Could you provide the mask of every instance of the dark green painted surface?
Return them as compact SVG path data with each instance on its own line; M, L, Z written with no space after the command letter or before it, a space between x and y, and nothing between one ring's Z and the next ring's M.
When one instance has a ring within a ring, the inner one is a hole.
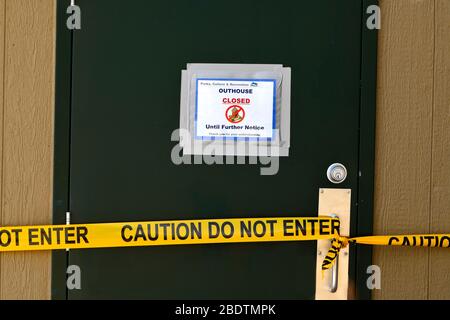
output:
M71 73L72 51L72 32L65 27L67 17L66 14L66 8L70 4L70 0L61 0L57 2L57 29L56 52L55 97L54 159L53 182L53 224L64 224L66 213L69 209L69 172L70 142L70 125ZM66 271L68 254L64 251L52 251L52 299L67 299L66 280Z
M362 27L361 75L360 129L358 193L357 197L358 201L357 214L353 215L351 228L352 232L352 236L367 236L373 234L373 203L375 167L375 130L376 108L376 89L377 67L377 41L378 31ZM352 264L350 270L352 275L356 270L355 279L355 292L358 299L371 299L371 291L367 288L366 281L368 276L367 271L367 267L372 265L372 246L357 246L350 254L356 258L356 265ZM378 0L363 0L363 8L367 8L372 5L378 5ZM362 16L367 20L368 13Z
M343 162L349 171L349 178L339 187L352 189L357 195L360 141L359 132L360 119L361 35L362 4L360 0L281 1L220 1L77 0L82 10L82 30L75 31L73 38L70 174L70 208L73 223L204 218L282 216L316 216L319 187L336 187L326 180L326 168L333 162ZM315 279L315 242L277 243L71 250L68 263L80 265L82 272L82 289L68 292L68 299L93 298L273 298L310 299L314 297ZM259 165L229 165L225 166L191 165L177 166L171 163L170 154L175 142L170 141L172 131L179 126L180 71L190 62L209 63L280 63L292 68L291 135L290 157L281 159L279 173L274 176L259 176ZM53 296L64 298L60 291L63 268L54 268ZM352 211L355 216L357 197L353 196Z

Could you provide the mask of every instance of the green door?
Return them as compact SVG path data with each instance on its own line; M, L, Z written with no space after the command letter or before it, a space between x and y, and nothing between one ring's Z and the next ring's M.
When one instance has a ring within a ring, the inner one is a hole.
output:
M318 189L336 187L327 179L326 172L329 165L338 161L347 167L348 177L338 188L352 188L352 234L370 233L371 226L373 109L375 34L365 29L365 10L369 1L230 0L225 2L206 0L76 0L82 11L82 30L69 31L65 25L68 1L58 1L58 49L54 223L63 222L66 210L71 212L71 223L80 223L274 216L317 216ZM75 250L54 253L53 292L55 298L82 299L113 298L194 299L314 299L315 288L316 242L305 242L222 244ZM280 158L278 174L268 176L260 175L260 165L245 164L225 165L174 165L170 153L177 142L171 141L171 133L179 127L181 71L188 63L282 64L292 68L291 103L291 144L289 157ZM78 265L82 273L82 290L66 290L64 278L67 265ZM370 260L370 251L352 253L350 278L360 284L358 276Z

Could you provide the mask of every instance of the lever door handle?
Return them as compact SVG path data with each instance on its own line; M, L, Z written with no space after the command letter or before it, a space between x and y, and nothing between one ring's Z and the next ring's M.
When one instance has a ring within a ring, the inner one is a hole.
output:
M329 290L331 293L335 293L337 291L338 285L338 279L339 261L339 256L337 256L334 264L331 270L331 279L330 283ZM332 214L331 217L335 218L339 218L338 217L336 214Z
M335 293L337 291L338 285L338 279L339 261L339 257L336 257L335 263L334 264L331 270L331 279L330 283L329 290L331 293Z

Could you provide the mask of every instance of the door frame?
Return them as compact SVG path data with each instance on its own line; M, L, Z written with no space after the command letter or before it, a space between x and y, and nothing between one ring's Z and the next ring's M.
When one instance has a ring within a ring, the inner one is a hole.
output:
M358 162L359 176L356 189L353 193L357 200L358 206L351 219L351 236L366 236L372 234L373 223L375 145L376 93L377 58L377 50L378 30L368 30L365 23L368 16L365 9L371 5L378 5L378 0L353 0L361 2L361 55L360 78L359 139ZM68 30L66 26L67 15L66 10L70 4L70 0L58 0L57 4L56 35L55 111L54 146L53 224L66 224L66 212L70 212L70 154L72 83L73 39L74 31ZM366 270L372 263L372 246L367 246L350 247L350 265L349 274L354 283L349 285L355 299L371 299L371 292L366 285L367 274ZM52 299L63 300L68 299L68 290L66 286L66 271L69 264L69 255L67 251L60 250L52 252L52 262L51 293Z

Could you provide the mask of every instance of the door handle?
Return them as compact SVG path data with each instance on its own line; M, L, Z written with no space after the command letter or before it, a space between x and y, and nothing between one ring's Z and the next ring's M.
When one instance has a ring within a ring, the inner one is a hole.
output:
M330 239L317 240L316 273L316 291L315 298L318 300L344 300L348 298L349 276L349 261L348 248L342 248L341 253L336 259L332 267L326 271L322 270L323 260L330 248ZM350 229L351 189L329 188L319 188L319 195L318 216L326 216L339 219L340 223L339 229L339 233L343 235L350 235Z
M331 279L330 283L329 290L331 293L335 293L337 291L338 285L338 280L339 260L339 254L336 258L335 262L331 270ZM331 217L333 218L337 218L339 217L335 214L332 214ZM332 245L332 240L331 243Z
M338 285L338 279L339 261L339 256L337 256L334 264L331 270L331 279L330 283L329 290L331 293L335 293L337 291Z

